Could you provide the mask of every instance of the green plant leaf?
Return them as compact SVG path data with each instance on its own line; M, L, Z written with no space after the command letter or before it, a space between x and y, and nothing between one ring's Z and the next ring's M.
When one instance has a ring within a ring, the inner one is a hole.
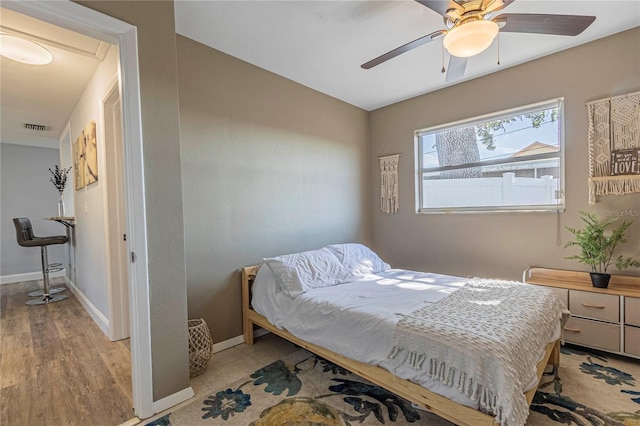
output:
M579 229L567 226L566 229L575 236L574 240L570 241L565 244L565 248L574 246L578 246L581 251L579 255L564 257L567 259L572 259L591 266L592 272L606 273L611 263L615 263L617 269L621 270L633 267L640 267L640 262L629 257L624 257L620 254L614 261L614 252L619 245L626 242L624 235L633 222L624 221L616 227L609 229L619 218L615 217L602 221L593 213L580 211L580 218L584 223L583 228Z

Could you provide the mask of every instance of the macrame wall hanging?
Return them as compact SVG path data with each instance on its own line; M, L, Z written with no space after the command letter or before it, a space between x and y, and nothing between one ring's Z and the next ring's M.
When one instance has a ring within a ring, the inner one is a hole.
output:
M588 137L589 153L589 204L595 204L597 195L621 195L640 191L640 91L619 96L586 103L589 120Z
M400 154L379 157L381 176L381 209L384 213L391 214L397 212L399 207L398 202L398 167Z

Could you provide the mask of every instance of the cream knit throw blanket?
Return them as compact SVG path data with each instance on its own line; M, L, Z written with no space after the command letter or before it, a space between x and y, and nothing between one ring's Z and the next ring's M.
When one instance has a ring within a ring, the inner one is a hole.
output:
M529 409L523 392L536 372L536 366L542 356L545 347L552 339L560 324L566 322L569 313L556 295L544 288L516 282L495 280L473 279L463 287L444 299L408 314L397 323L394 333L394 346L389 357L397 366L407 364L418 370L424 370L432 377L469 395L473 401L478 401L481 410L495 416L496 421L503 426L515 426L524 425L528 415Z

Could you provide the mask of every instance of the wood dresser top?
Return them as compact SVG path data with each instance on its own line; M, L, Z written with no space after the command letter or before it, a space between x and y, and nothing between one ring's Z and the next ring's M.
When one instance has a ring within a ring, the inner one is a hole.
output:
M554 287L593 292L598 293L640 298L640 276L616 275L612 274L608 288L597 288L592 286L589 274L588 272L564 270L535 267L531 267L524 273L524 281L528 283Z

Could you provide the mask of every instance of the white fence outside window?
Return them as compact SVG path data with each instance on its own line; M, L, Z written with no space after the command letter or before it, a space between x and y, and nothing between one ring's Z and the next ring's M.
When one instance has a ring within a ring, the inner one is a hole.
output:
M549 176L543 176L539 178L521 177L515 177L515 173L509 172L500 177L460 179L433 179L425 180L423 184L423 205L428 208L453 208L464 207L470 205L492 207L538 205L555 205L559 202L556 198L556 192L559 188L559 179Z

